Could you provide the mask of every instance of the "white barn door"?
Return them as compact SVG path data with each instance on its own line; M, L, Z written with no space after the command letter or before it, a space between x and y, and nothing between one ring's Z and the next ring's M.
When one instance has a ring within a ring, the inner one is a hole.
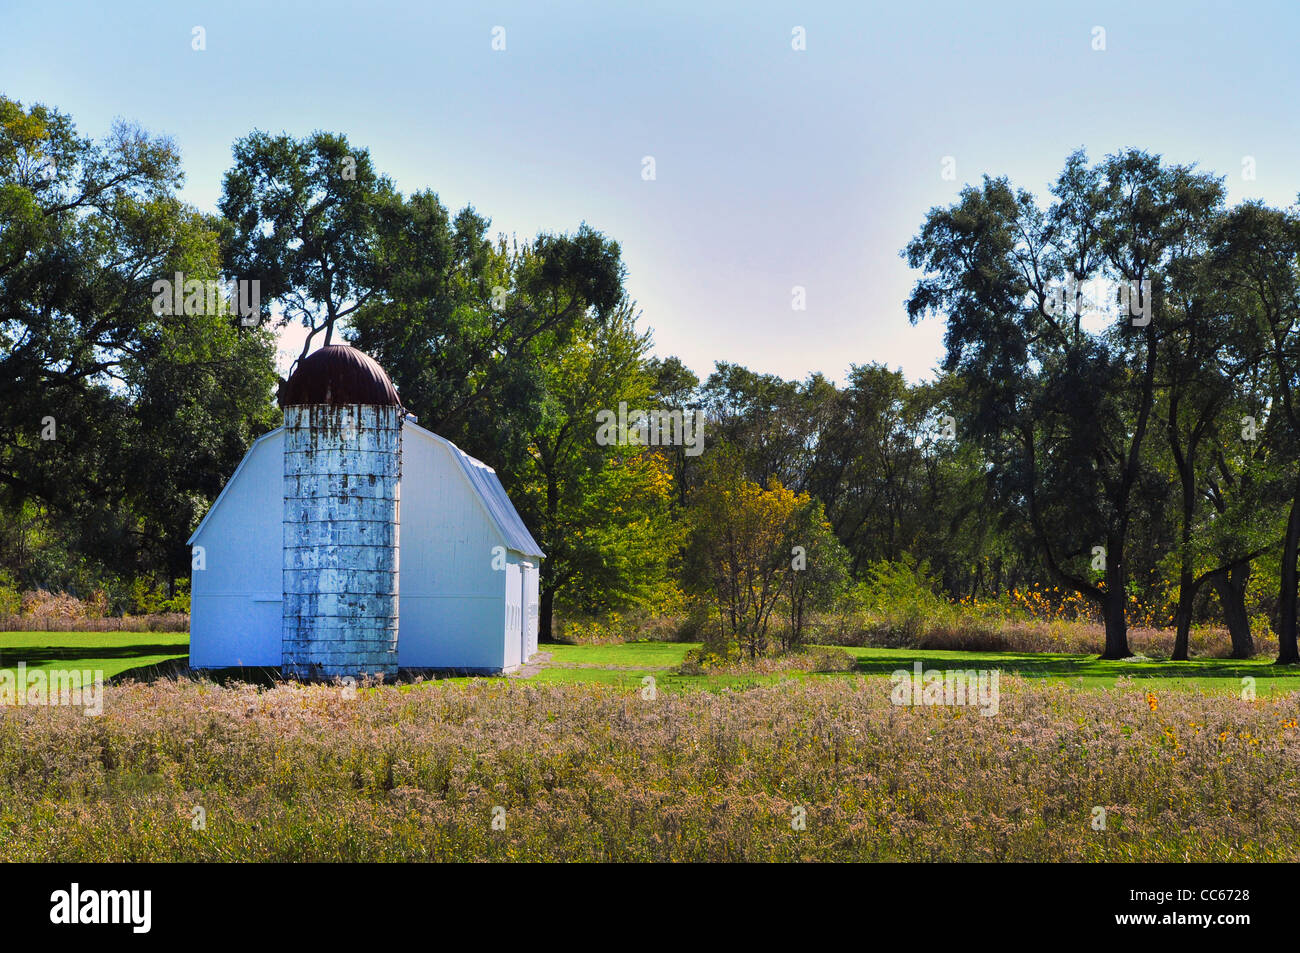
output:
M512 560L506 567L504 598L505 608L504 649L503 668L508 671L521 664L522 644L521 632L524 613L521 599L522 591L522 565ZM512 559L518 558L511 554Z
M524 661L537 652L539 631L539 571L536 564L524 561L521 566L523 622L522 631L522 657Z

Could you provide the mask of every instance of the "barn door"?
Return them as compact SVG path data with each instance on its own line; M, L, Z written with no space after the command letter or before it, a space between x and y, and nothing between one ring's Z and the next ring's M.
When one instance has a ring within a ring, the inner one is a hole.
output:
M528 658L529 593L528 579L531 568L531 564L527 562L521 562L521 571L519 575L521 589L520 594L520 650L521 664L526 663Z
M522 620L521 633L521 656L524 661L538 650L539 612L539 567L534 563L525 561L520 563L521 594L520 603Z

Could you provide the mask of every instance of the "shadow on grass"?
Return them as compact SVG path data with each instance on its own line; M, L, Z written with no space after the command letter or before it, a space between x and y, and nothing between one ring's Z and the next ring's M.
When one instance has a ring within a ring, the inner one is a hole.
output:
M919 652L910 658L903 650L890 657L859 656L855 671L862 674L888 675L901 669L910 670L916 661L921 662L923 669L985 669L994 668L1028 677L1185 677L1239 679L1245 676L1276 678L1300 678L1300 666L1277 666L1266 660L1196 659L1186 662L1159 660L1145 662L1109 661L1094 657L1008 653Z
M235 683L246 683L268 688L283 683L278 667L245 667L208 670L195 670L190 667L187 656L154 665L147 665L125 671L114 677L110 682L117 683L127 681L150 682L160 679L183 678L204 678L224 687Z
M160 678L204 678L222 686L244 683L268 688L294 681L305 684L342 685L341 679L335 677L314 679L285 679L279 666L237 667L214 669L191 669L186 657L154 665L144 666L121 673L110 681L150 681ZM487 678L502 677L497 673L466 669L445 670L413 669L400 669L395 677L384 678L383 686L401 686L469 676L477 676ZM356 686L359 690L366 687L365 681L359 679Z
M30 667L60 661L73 660L79 663L88 659L114 660L178 655L178 647L175 643L167 644L135 644L123 646L106 646L0 647L0 667L12 667L21 662Z

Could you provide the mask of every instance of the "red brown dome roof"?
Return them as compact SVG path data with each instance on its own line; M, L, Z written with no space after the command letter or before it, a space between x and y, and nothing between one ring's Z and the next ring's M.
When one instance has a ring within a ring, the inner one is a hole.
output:
M401 406L400 398L389 376L379 364L363 352L346 345L326 345L299 361L297 367L280 389L279 402L281 406L316 404L338 405L361 404Z

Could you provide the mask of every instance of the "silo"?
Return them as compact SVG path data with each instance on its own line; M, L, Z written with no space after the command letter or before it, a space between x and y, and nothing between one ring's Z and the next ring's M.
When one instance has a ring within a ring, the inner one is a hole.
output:
M301 360L279 394L284 413L282 671L286 678L315 679L397 673L399 521L402 410L396 390L384 370L371 358L348 345L325 346Z

